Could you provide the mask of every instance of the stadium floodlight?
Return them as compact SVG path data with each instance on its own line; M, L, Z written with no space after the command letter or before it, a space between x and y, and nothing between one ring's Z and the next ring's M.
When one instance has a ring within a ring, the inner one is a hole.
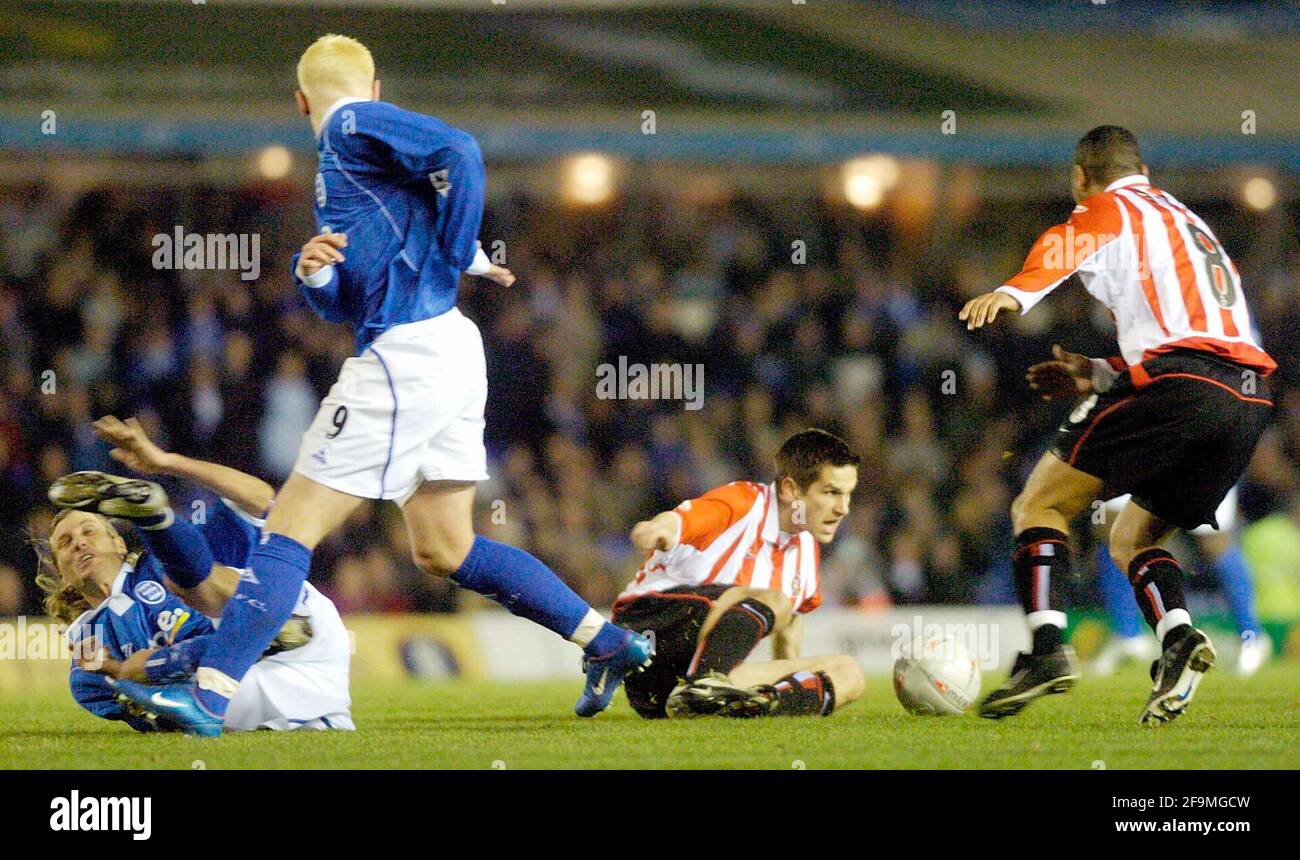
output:
M572 203L583 205L600 205L606 203L613 197L615 189L615 167L613 161L607 156L597 153L584 153L573 156L567 160L562 171L562 190L564 198Z
M1243 184L1241 193L1244 200L1249 207L1258 211L1263 211L1272 208L1277 201L1278 194L1274 183L1264 176L1254 176Z
M857 209L873 209L879 206L883 201L885 193L897 183L899 176L899 166L897 160L887 155L873 155L848 161L842 169L843 192L847 201Z
M256 161L258 171L263 178L270 180L278 180L287 176L291 169L293 161L292 155L288 149L281 145L270 145L259 151Z

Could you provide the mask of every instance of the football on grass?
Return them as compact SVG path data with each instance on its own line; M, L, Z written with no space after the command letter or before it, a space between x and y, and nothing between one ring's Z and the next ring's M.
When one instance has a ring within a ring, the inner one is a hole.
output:
M943 638L933 637L908 641L903 654L896 660L893 671L894 686L897 698L907 711L917 716L946 715L961 715L968 711L979 695L982 676L977 663L960 640L952 637Z

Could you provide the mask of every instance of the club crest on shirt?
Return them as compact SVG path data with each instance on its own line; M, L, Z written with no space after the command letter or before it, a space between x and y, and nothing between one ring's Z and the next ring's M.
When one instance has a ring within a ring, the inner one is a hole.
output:
M151 580L144 580L136 585L134 592L135 597L147 605L157 605L162 603L167 595L162 585L155 581Z

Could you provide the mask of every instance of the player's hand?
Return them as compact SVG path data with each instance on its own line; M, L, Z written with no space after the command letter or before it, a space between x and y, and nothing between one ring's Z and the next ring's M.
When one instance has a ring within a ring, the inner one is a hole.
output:
M678 526L675 513L667 512L651 520L639 522L632 530L630 537L633 544L638 550L647 552L657 550L669 551L677 545Z
M114 677L120 680L129 680L141 683L148 683L148 676L146 670L146 661L155 653L155 649L145 649L134 653L125 660L117 664Z
M312 237L302 248L298 265L303 276L311 276L324 267L343 262L345 258L341 251L347 244L347 238L345 233L325 232Z
M110 451L111 458L142 474L156 474L164 472L168 469L174 456L162 449L149 439L139 421L134 416L123 421L112 415L107 415L92 423L96 436L116 446Z
M122 664L109 656L106 648L93 636L77 643L73 647L74 653L73 657L75 666L84 670L117 678L117 673L120 669Z
M501 286L506 287L512 286L515 282L516 278L511 271L507 268L493 264L489 270L480 275L486 278Z
M1074 397L1091 393L1094 389L1092 378L1092 364L1089 358L1083 355L1065 351L1060 345L1054 345L1052 349L1054 360L1037 364L1028 369L1026 376L1031 388L1039 392L1045 400L1064 397Z
M976 297L967 302L959 314L959 320L966 322L968 330L975 330L993 321L1002 310L1019 312L1021 308L1019 301L1009 294L1004 292L994 291Z

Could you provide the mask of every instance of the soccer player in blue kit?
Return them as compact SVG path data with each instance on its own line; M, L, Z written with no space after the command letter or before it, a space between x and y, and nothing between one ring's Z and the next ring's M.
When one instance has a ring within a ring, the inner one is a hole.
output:
M66 623L75 655L69 679L75 701L97 717L122 721L139 731L177 730L181 728L157 713L159 689L139 686L143 683L161 683L191 676L215 631L209 616L220 615L259 536L260 517L271 503L272 489L262 481L234 469L165 452L152 443L137 422L107 416L94 423L97 434L115 444L113 456L144 475L163 473L191 479L222 497L196 524L174 516L163 487L152 481L125 478L98 472L78 472L55 480L49 489L50 500L64 509L54 519L47 539L35 542L42 562L35 582L46 594L46 612ZM226 716L225 730L352 729L349 690L350 640L335 606L309 584L304 583L291 619L247 675ZM144 551L131 551L109 516L131 521Z
M473 534L472 508L477 482L487 479L483 429L487 390L484 352L478 328L455 308L461 271L508 286L515 280L511 271L490 262L477 242L484 201L485 172L478 144L470 135L439 120L381 102L370 51L355 39L329 34L312 43L299 60L297 104L316 132L320 164L315 183L315 212L319 231L294 258L294 274L308 303L324 319L354 326L358 356L347 359L302 442L294 471L280 491L249 565L251 570L225 608L216 638L200 663L193 683L167 687L168 718L197 735L215 735L242 678L288 617L308 571L313 548L366 499L393 499L403 510L415 563L428 574L445 577L582 646L587 682L574 711L585 718L606 708L625 675L650 663L654 648L647 638L606 621L541 562L523 550Z

